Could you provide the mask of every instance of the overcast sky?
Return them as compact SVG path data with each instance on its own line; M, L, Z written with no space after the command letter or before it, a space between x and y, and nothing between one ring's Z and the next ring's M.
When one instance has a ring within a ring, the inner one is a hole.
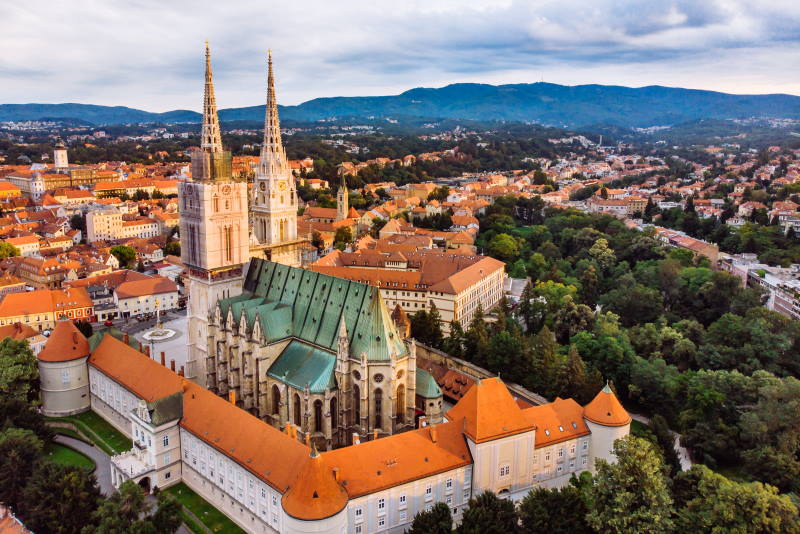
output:
M412 87L436 87L455 82L512 83L543 81L569 85L592 83L634 86L662 85L747 93L800 93L800 0L719 0L664 1L580 0L526 1L504 0L318 0L133 0L4 0L0 7L0 103L67 102L130 106L151 111L201 108L204 41L210 41L219 108L261 104L265 99L266 51L273 48L280 104L296 104L315 97L396 94Z

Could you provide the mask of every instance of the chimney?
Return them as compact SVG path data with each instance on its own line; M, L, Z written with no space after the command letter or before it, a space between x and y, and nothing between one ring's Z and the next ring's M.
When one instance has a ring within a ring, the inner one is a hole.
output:
M338 467L334 467L333 470L334 478L336 482L339 482L340 478L340 472Z
M170 367L173 372L176 370L176 366L175 361L176 360L172 359L170 361Z
M377 440L378 438L378 429L373 429L373 440Z
M427 426L426 416L420 416L418 420L418 428L423 428Z
M165 353L164 351L161 351L160 355L161 363L162 366L166 366L166 362Z
M430 431L431 439L433 443L436 443L438 439L438 429L434 425L430 426Z
M235 390L230 390L228 393L229 402L235 405L236 403L236 394ZM183 370L183 366L182 365L181 370Z
M291 436L291 432L290 425L291 424L287 423L284 428L284 431L287 436Z
M182 364L178 373L180 376L184 376L184 367Z
M305 435L305 444L308 446L310 446L310 432L306 432Z
M352 438L353 445L356 445L360 444L360 437L358 433L353 431Z
M298 427L297 425L293 425L292 428L292 437L295 439L297 439L298 435Z

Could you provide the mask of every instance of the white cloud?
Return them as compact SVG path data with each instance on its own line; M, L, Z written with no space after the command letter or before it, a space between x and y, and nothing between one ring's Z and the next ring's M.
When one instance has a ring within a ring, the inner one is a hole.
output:
M4 21L0 39L0 100L4 102L77 102L134 106L150 110L200 107L204 39L211 41L219 106L228 107L259 104L264 98L266 49L274 48L280 102L289 104L320 96L390 94L418 86L437 86L453 82L519 83L544 79L556 83L611 83L637 86L657 84L742 92L800 92L800 75L795 67L800 46L800 4L785 0L753 2L738 0L687 1L467 0L342 1L312 0L168 1L31 0L0 3L0 20Z

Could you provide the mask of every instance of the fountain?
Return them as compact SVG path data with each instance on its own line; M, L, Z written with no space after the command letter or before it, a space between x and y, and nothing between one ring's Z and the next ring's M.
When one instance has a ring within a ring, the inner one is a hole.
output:
M168 328L164 328L161 318L160 311L160 300L156 300L156 322L155 327L142 335L143 339L152 343L168 340L169 339L176 335L176 331Z

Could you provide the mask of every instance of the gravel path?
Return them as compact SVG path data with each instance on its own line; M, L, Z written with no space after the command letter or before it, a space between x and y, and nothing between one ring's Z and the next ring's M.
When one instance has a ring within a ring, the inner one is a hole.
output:
M674 438L674 447L678 455L681 467L681 469L685 471L690 469L693 465L688 450L680 444L680 440L681 436L678 433L671 431ZM631 417L638 422L648 425L650 424L650 419L644 415L636 414L631 414Z
M97 467L95 473L101 492L107 496L112 494L115 490L111 482L110 461L110 457L100 449L77 439L68 436L60 435L56 435L53 441L74 449L91 458L95 463Z

